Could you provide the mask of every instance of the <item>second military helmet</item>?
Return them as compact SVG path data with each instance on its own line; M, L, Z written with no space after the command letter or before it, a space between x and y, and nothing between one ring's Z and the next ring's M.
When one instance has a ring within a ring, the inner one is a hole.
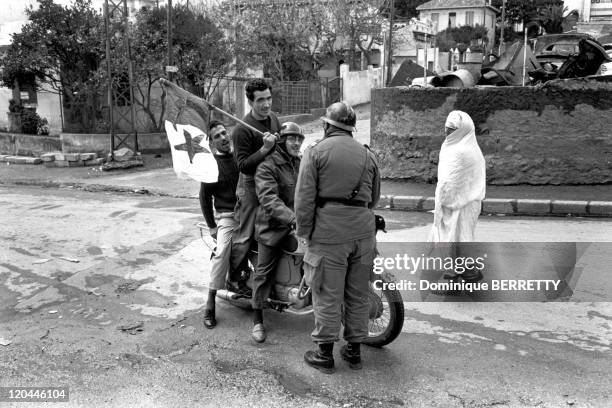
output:
M356 132L356 115L350 104L344 101L340 101L329 106L326 111L326 115L322 119L322 120L341 129L351 132Z
M281 126L280 135L281 137L285 136L294 135L303 136L303 132L300 126L294 122L284 122Z

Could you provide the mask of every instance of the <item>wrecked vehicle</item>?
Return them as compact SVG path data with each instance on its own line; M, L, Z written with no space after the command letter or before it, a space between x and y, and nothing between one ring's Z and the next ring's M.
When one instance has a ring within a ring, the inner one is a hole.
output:
M600 43L588 34L578 33L543 35L532 41L533 48L524 49L524 42L516 41L492 64L482 68L482 77L478 85L514 86L542 83L558 78L562 79L575 78L612 73L612 64L608 65L612 58Z
M612 61L612 59L600 43L591 37L579 40L578 45L578 53L574 53L568 56L561 66L557 69L551 69L545 64L538 69L528 74L537 82L545 82L549 80L558 78L562 79L586 77L599 74L601 65Z

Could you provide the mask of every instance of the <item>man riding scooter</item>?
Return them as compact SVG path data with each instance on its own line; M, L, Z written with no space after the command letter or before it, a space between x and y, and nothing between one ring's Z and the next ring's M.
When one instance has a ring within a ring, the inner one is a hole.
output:
M253 289L252 306L254 310L254 324L251 337L257 342L264 342L266 338L266 332L263 323L263 309L266 305L274 283L274 272L283 249L283 243L287 241L287 237L295 227L294 200L294 195L300 164L299 154L304 137L301 129L296 123L286 122L281 125L280 137L278 141L276 150L265 159L257 168L255 175L255 184L257 196L259 202L255 222L255 237L258 243L258 258L257 265L253 280Z

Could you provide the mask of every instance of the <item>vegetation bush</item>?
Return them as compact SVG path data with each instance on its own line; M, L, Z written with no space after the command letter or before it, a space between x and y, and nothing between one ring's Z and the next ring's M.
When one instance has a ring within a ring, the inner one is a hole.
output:
M21 103L15 102L12 98L9 102L9 112L19 115L21 120L21 133L39 135L49 135L49 127L47 119L43 118L33 109L24 107Z

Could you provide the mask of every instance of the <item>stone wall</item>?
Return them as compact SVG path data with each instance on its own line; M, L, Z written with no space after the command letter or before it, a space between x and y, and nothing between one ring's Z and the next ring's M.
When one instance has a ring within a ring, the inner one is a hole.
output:
M79 153L94 152L101 155L110 153L110 134L84 134L62 133L60 136L62 144L62 151L65 153ZM138 133L138 141L139 151L143 153L164 153L170 151L169 143L165 133ZM122 140L126 138L126 134L118 134L115 140L117 144ZM133 144L133 138L129 137L126 145L119 146L131 148Z
M61 140L57 137L43 136L9 133L0 133L0 154L6 154L24 156L39 156L46 152L57 151L61 151Z
M540 87L490 87L463 89L445 88L424 89L414 88L386 88L372 91L371 144L379 159L382 176L388 179L409 179L435 183L439 150L444 138L444 123L449 112L456 109L469 113L474 120L478 141L487 161L487 181L491 184L595 184L612 182L612 84L573 80L550 83Z
M6 154L24 156L31 156L38 157L47 152L80 153L96 153L102 156L110 152L110 138L109 134L76 134L62 133L59 137L31 135L11 133L0 133L0 154ZM170 148L167 137L165 133L156 133L152 134L138 134L139 150L143 153L165 153L170 152ZM118 135L123 139L126 135ZM129 143L132 143L131 138Z

